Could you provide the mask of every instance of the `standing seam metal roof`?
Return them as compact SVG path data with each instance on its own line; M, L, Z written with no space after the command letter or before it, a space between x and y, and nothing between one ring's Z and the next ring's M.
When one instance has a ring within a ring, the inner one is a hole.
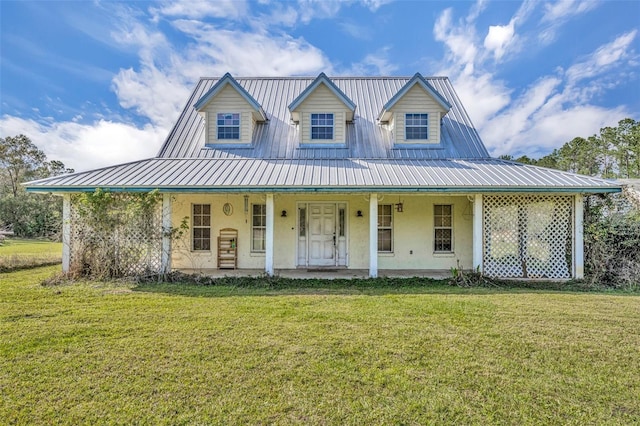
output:
M353 122L346 125L346 148L313 148L301 147L298 141L298 128L291 120L289 106L317 78L307 77L291 77L287 78L235 78L236 82L254 99L261 105L269 120L264 123L256 123L252 147L237 148L205 147L205 125L203 117L193 107L221 78L204 78L199 81L177 122L158 154L161 158L266 158L270 159L325 158L468 158L489 158L488 153L447 77L424 78L452 107L442 121L441 127L442 143L437 147L415 148L399 148L393 146L393 135L386 125L379 125L377 118L386 103L392 99L413 77L335 77L330 80L351 100L356 104L356 113Z

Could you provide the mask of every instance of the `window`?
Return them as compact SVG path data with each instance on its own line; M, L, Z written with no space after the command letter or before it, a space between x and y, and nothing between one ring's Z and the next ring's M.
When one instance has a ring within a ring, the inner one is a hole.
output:
M386 204L384 205L378 205L378 252L392 252L392 215L393 209L391 204Z
M333 140L333 133L334 117L333 113L311 113L311 140Z
M254 252L264 252L265 250L266 219L266 204L254 204L252 207L252 241L251 250Z
M410 140L424 140L428 139L428 114L413 113L409 113L405 115L405 139Z
M211 249L210 239L211 233L211 211L210 204L192 204L192 249L195 251L207 251Z
M240 113L217 113L217 125L218 139L240 139Z
M434 205L434 252L452 252L452 205Z

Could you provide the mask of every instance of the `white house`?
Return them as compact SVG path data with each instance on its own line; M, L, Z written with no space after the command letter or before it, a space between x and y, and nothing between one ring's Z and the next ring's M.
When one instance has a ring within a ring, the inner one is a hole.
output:
M163 195L161 226L178 226L185 216L189 224L188 238L181 245L164 237L162 270L235 268L251 270L262 269L269 275L279 270L329 268L366 269L373 278L382 270L444 270L459 264L496 277L547 278L580 278L583 274L583 194L621 191L620 186L605 180L491 158L447 77L338 77L234 78L229 73L220 78L201 78L179 118L156 157L134 162L27 183L27 190L59 193L65 195L65 270L73 260L74 193L105 189L121 193L159 190Z

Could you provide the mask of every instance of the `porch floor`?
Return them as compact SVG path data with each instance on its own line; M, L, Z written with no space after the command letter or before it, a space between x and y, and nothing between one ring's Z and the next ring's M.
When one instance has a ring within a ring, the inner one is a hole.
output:
M303 279L363 279L369 277L369 271L365 269L315 269L311 270L305 269L275 269L275 275L286 278ZM451 276L450 270L423 270L411 269L389 270L384 269L378 271L378 277L403 278L407 278L418 277L436 279L445 279ZM233 277L242 276L251 276L258 277L264 275L264 270L260 269L180 269L181 272L192 274L192 273L205 275L215 278L229 276Z

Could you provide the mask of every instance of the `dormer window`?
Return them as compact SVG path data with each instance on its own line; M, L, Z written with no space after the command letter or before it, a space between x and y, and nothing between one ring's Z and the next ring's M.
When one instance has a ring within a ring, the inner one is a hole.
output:
M333 140L334 122L334 113L311 113L311 140Z
M408 140L428 140L428 114L424 113L406 113L405 116L405 138Z
M240 113L217 113L217 138L229 140L230 139L240 139Z

